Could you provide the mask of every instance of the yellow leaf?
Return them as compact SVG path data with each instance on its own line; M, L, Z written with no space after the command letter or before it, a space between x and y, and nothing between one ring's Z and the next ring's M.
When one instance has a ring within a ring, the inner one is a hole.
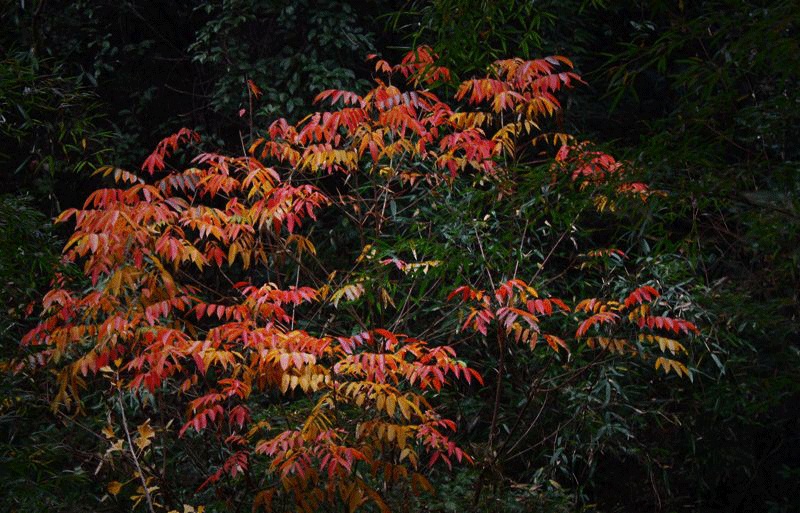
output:
M112 495L114 496L118 495L123 485L119 482L117 481L113 481L109 483L108 482L107 488L108 492Z
M291 376L287 373L283 373L281 380L281 385L280 389L282 393L286 393L288 391L290 383Z
M104 436L109 439L111 439L115 438L115 434L113 429L110 425L106 425L101 431Z
M141 450L147 447L151 444L151 438L155 437L155 432L150 425L150 421L149 418L146 422L136 428L140 436L135 440L135 443L138 447Z
M113 452L118 452L116 451L122 452L123 450L123 440L119 439L106 451L106 454L109 454Z
M656 369L663 368L664 372L669 373L672 369L679 377L686 376L691 379L688 368L682 363L678 361L662 357L658 357L656 361L655 366Z
M376 254L376 250L373 250L373 246L374 245L370 244L365 245L355 263L359 263L366 258L370 258ZM328 278L331 279L333 278Z
M239 252L239 248L238 244L234 243L229 248L227 259L228 265L232 266L236 256Z
M117 295L120 289L122 281L122 271L121 270L114 272L108 282L107 287L108 292L113 295Z
M331 300L335 307L338 307L339 302L345 297L348 301L353 301L359 298L364 292L364 287L362 283L355 283L346 285L339 289L331 296Z
M307 392L310 386L308 376L309 375L305 374L300 376L298 381L299 385L304 392Z
M313 255L316 255L316 250L314 246L309 239L303 236L296 234L291 234L286 240L286 244L287 246L293 242L296 244L298 256L302 256L303 252L307 252Z
M357 487L353 487L353 489L349 495L348 501L348 505L349 513L354 513L363 502L363 498L360 489Z
M409 403L401 396L398 400L398 404L400 408L402 416L407 420L411 420L411 413L409 407Z
M390 416L394 416L395 412L396 404L396 399L394 395L388 395L386 399L386 410L389 415Z
M406 446L406 440L408 433L407 428L401 426L397 426L396 431L396 437L398 446L403 450Z
M381 289L381 300L385 308L389 305L396 308L396 306L386 289L382 288Z

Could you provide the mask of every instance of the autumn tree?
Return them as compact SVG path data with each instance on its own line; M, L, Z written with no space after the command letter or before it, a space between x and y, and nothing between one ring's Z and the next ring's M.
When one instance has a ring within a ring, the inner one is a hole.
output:
M663 197L637 178L637 169L559 130L560 94L582 81L566 57L497 60L484 75L451 87L449 71L423 46L393 65L374 56L375 87L365 93L326 89L316 101L330 107L294 123L278 118L239 156L203 151L200 134L185 128L161 141L136 172L108 166L97 171L116 185L93 192L82 208L65 210L57 222L75 224L62 256L71 273L61 273L44 299L41 323L24 338L32 356L18 363L21 372L41 365L56 372L53 410L85 412L85 394L101 392L107 449L100 459L109 495L154 512L192 502L174 483L186 469L203 476L189 488L216 492L204 496L221 507L313 511L326 507L402 509L403 497L434 491L430 478L441 468L478 463L477 501L489 470L507 458L529 433L519 431L537 385L522 391L530 396L513 425L501 435L501 404L511 357L519 364L534 354L541 369L566 368L566 382L611 361L640 361L673 377L691 376L690 345L680 339L698 331L653 285L616 278L627 253L573 233L580 217L621 219ZM455 439L459 408L440 400L454 394L481 397L490 412L484 436L468 450ZM463 219L449 210L475 197L492 198L484 219ZM573 282L593 271L616 284L578 298ZM581 198L565 231L558 234L549 220L568 198ZM565 262L554 262L555 249L567 238L578 251ZM547 255L537 248L536 233L554 243ZM484 235L508 229L494 241ZM251 92L257 100L260 88L251 82ZM562 271L544 278L551 266Z

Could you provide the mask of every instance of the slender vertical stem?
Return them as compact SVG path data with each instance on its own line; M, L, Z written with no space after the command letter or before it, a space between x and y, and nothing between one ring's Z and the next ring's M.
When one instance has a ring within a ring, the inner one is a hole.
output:
M126 416L124 410L124 405L122 401L122 393L119 389L118 402L122 419L122 423L127 439L130 452L141 481L150 513L155 513L153 504L142 469L135 451L130 432L128 428Z
M488 263L483 247L481 239L476 226L473 227L481 255L484 261L484 263ZM491 286L493 290L497 290L495 285L490 271L489 271L488 267L484 267Z
M483 468L475 484L475 492L473 498L473 510L477 511L485 481L490 470L497 460L499 455L495 453L494 447L495 443L495 435L499 413L503 377L505 370L505 341L506 335L501 325L498 325L497 331L498 345L499 350L498 373L496 384L494 401L488 443L489 455L487 459L483 464Z
M504 370L505 356L505 339L506 335L501 325L498 325L497 331L498 345L499 349L498 374L496 384L494 402L489 437L489 450L494 458L494 445L496 429L498 418L501 395Z

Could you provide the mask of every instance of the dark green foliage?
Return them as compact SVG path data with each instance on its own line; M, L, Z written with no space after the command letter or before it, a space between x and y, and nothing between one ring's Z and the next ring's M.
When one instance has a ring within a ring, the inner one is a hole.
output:
M240 109L245 109L247 118L253 117L259 128L265 126L278 116L303 116L314 96L326 88L349 89L363 87L369 82L357 79L356 70L362 70L366 55L375 51L373 34L369 32L363 16L353 4L337 2L291 2L239 0L223 2L220 6L209 3L194 8L208 20L198 28L195 41L187 48L188 54L210 79L204 89L210 110L228 118L236 116ZM258 99L248 89L246 80L251 80L262 92L264 98Z
M403 9L391 15L390 20L394 28L405 33L411 32L411 46L433 43L443 62L459 75L479 74L495 60L515 56L529 59L541 55L549 43L544 35L561 22L556 10L556 2L530 2L513 0L505 2L449 0L431 2L419 1L408 2Z
M84 436L77 426L66 427L61 420L51 415L47 398L47 380L37 380L27 373L11 375L8 356L17 355L20 337L33 325L29 317L33 302L39 299L57 265L58 243L50 232L47 218L33 207L31 198L2 195L0 199L0 288L2 295L0 322L0 348L5 356L0 370L0 479L5 484L0 499L2 511L69 511L70 504L77 504L88 489L90 478L74 451ZM71 438L70 444L63 444L65 437Z
M397 18L415 27L414 42L431 44L450 62L469 73L499 56L541 54L560 52L571 57L589 85L571 97L568 121L598 141L614 142L645 174L647 181L669 195L639 220L637 229L620 235L619 248L638 251L644 279L682 285L676 291L702 305L693 315L704 319L710 356L698 362L697 384L689 387L665 387L653 397L627 376L612 377L618 391L609 404L621 406L609 417L597 410L596 434L588 437L579 429L564 436L564 454L593 455L598 466L594 472L562 476L590 501L599 501L603 510L670 508L681 504L701 509L795 511L798 506L790 490L798 456L791 450L800 436L796 407L800 393L797 376L800 269L797 139L800 134L798 36L800 12L794 2L540 2L529 5L456 0L414 4ZM620 428L617 441L605 434ZM597 433L610 444L596 445ZM514 480L508 467L500 475ZM526 30L528 21L535 23L536 31ZM581 383L594 390L591 379Z
M376 34L383 27L375 23L373 14L388 6L370 3L314 2L283 2L272 0L228 0L216 3L189 1L172 2L167 10L161 2L101 1L11 3L3 16L12 31L7 35L10 43L38 59L51 58L84 85L91 87L105 105L104 112L121 137L113 146L119 155L108 160L123 161L144 159L143 148L151 147L164 134L180 126L198 128L217 145L240 149L240 135L249 138L254 127L260 128L279 112L292 117L308 111L314 95L326 87L354 87L369 74L363 63L367 54L374 51ZM265 93L261 100L250 95L246 81L250 80ZM380 34L381 41L386 41L388 34Z
M6 190L33 196L0 198L0 273L4 294L0 342L9 355L27 325L26 308L46 285L57 262L55 238L45 225L61 207L81 203L88 190L86 174L100 162L137 166L152 143L178 126L200 128L210 147L241 148L277 114L297 119L308 113L313 95L326 88L359 89L372 72L364 57L372 51L391 53L396 42L380 22L406 37L406 45L430 43L460 79L471 76L499 57L563 54L573 59L588 85L570 92L564 124L632 162L644 179L667 194L645 204L620 204L615 212L596 213L591 198L552 180L535 155L517 164L514 203L501 196L502 184L455 183L452 188L394 198L386 207L387 224L361 277L372 285L350 308L370 323L396 322L396 329L441 342L456 342L457 306L441 309L446 284L485 283L484 267L497 279L521 276L546 293L570 299L603 293L616 298L640 283L660 284L670 304L682 305L681 315L701 321L706 356L695 361L694 384L657 376L647 364L575 350L570 357L515 348L503 372L495 455L486 446L494 388L448 392L441 401L459 421L461 441L480 464L436 477L439 495L422 503L396 502L417 511L796 511L800 431L799 319L800 263L800 155L796 141L800 135L800 11L793 1L609 2L581 0L536 2L456 0L407 3L398 13L385 3L239 0L214 3L71 1L3 2L0 79L0 160ZM102 455L84 430L48 412L46 378L24 374L1 381L0 437L0 509L12 511L78 511L91 494L96 504L106 491L92 479ZM323 216L314 238L319 250L338 255L342 269L353 260L343 248L364 247L364 231L335 210ZM192 443L164 448L164 460L197 482L210 460L221 459L208 448ZM467 336L456 347L493 385L500 357L496 339ZM443 261L426 273L404 274L379 262L387 258ZM597 246L622 248L628 259L609 257L589 264L574 255ZM177 503L196 497L179 483L161 483ZM368 198L376 186L366 178L357 190ZM226 501L207 489L199 499L222 504ZM336 178L325 178L320 186L335 193ZM94 418L89 428L97 433L105 420ZM247 84L250 79L264 94L259 98ZM393 298L394 306L381 299L381 288ZM102 507L126 509L107 500ZM293 280L290 274L267 279Z
M710 378L702 393L692 392L704 407L694 424L697 434L686 448L693 457L683 461L696 468L674 477L693 488L696 480L707 499L729 510L749 511L772 503L776 511L792 511L792 500L785 498L798 457L791 450L800 436L795 412L800 390L797 385L798 281L799 204L798 155L794 140L800 135L797 36L800 14L792 2L748 3L703 2L680 9L664 5L639 18L629 41L608 60L609 91L623 113L637 106L650 114L639 118L643 136L633 148L639 161L677 197L679 206L660 224L667 240L681 241L675 248L689 255L709 291L701 297L714 317L710 343L720 363L706 362ZM664 241L659 249L668 249L671 243ZM660 85L648 90L647 81Z
M50 208L45 208L41 201L56 199L55 190L66 181L76 180L75 174L85 173L101 162L107 152L106 145L110 143L112 133L97 126L101 116L95 95L75 78L64 75L64 67L51 61L42 61L20 54L15 54L5 59L0 66L0 165L6 191L28 191L34 194L41 207L53 215L59 212L59 203L53 202Z

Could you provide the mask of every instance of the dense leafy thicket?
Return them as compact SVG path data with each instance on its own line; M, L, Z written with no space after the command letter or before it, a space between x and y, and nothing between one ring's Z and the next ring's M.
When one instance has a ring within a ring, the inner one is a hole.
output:
M257 507L324 509L587 511L798 511L793 488L798 476L798 199L798 11L791 1L615 2L491 2L460 0L397 3L242 0L219 2L65 2L5 2L0 83L0 161L9 193L0 200L0 272L5 298L0 338L4 352L0 422L4 510L115 511L181 508L223 511ZM352 372L352 382L375 382L370 360L348 361L370 347L406 355L395 373L404 402L351 387L350 406L326 410L344 401L324 373ZM263 348L195 347L189 342L226 340L246 310L274 320L274 336L303 332L262 358ZM461 82L483 76L492 62L514 56L551 66L557 82L528 90L494 67L496 82ZM437 360L451 383L438 390L410 379L415 358L452 346L458 363ZM144 212L140 230L102 223L109 211ZM443 421L452 447L423 444L426 422ZM50 286L70 292L47 296L48 313L73 312L49 325L36 306ZM51 230L47 218L70 206L80 223ZM438 451L456 466L428 469L425 463ZM484 379L457 384L463 363ZM102 325L120 314L131 324L104 331ZM398 47L424 48L400 65ZM31 344L18 348L25 333L44 320ZM255 161L271 169L256 186ZM691 319L703 332L687 338L690 325L672 319ZM175 366L155 363L168 347ZM568 55L568 61L534 61L543 55ZM436 407L436 421L411 396ZM107 354L110 334L123 351ZM66 241L68 263L55 256ZM298 457L312 438L317 449Z
M683 412L690 436L666 437L662 431L640 430L641 448L613 457L600 466L609 470L624 462L624 480L615 473L596 475L593 485L609 505L644 499L650 488L655 508L683 502L697 507L747 511L770 507L780 511L797 508L790 491L797 472L795 446L798 435L796 409L798 390L796 383L798 295L798 193L797 150L792 141L799 134L797 86L799 67L797 56L798 12L793 2L571 2L536 3L534 16L514 18L525 8L511 4L490 6L458 1L419 3L399 17L421 14L421 24L414 40L433 44L447 62L486 62L509 47L539 51L568 51L590 86L572 96L571 119L600 141L612 142L671 198L670 207L645 220L648 231L658 235L648 240L652 272L671 275L675 281L689 286L709 317L711 358L705 359L700 387L666 397L657 411ZM653 483L648 486L619 486L620 481ZM535 35L525 29L528 19L538 23Z

